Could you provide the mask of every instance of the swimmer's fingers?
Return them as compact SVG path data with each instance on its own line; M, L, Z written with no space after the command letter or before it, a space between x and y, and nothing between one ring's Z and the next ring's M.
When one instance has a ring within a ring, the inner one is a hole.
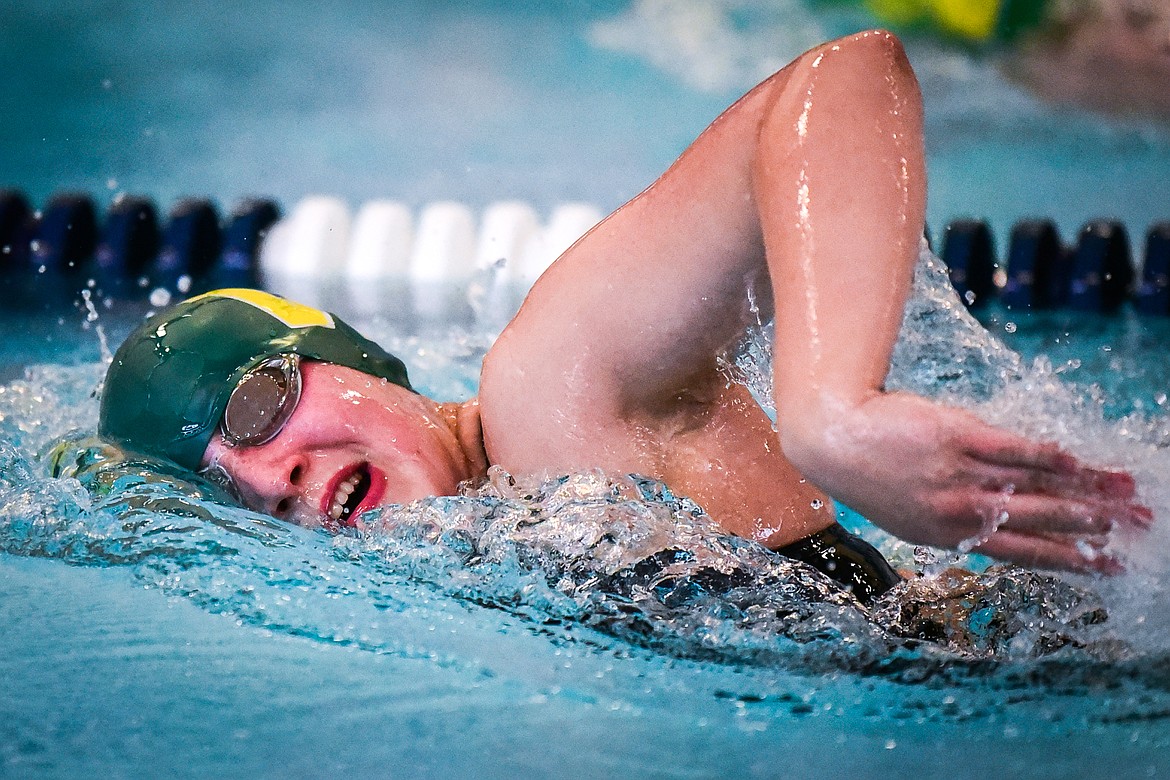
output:
M984 465L982 473L982 487L987 490L999 490L1017 493L1030 493L1093 500L1104 500L1127 502L1134 498L1136 486L1132 477L1126 473L1081 467L1071 472L1055 472L1043 469L996 465Z
M1081 468L1076 459L1062 450L1056 444L1035 442L1030 439L990 426L983 425L968 432L963 443L968 455L982 462L1005 467L1014 467L1068 474L1074 473Z
M982 426L967 437L965 443L968 456L990 467L988 475L991 480L1000 482L1001 487L1011 487L1018 491L1127 500L1132 499L1137 491L1133 477L1124 472L1096 469L1081 465L1075 458L1051 443L1036 443L1029 439L989 426Z
M1007 560L1026 567L1048 569L1056 569L1091 574L1117 575L1124 572L1124 566L1115 558L1101 551L1106 541L1101 536L1074 540L1059 539L1018 533L1010 530L1000 529L975 549L979 552L1001 560Z
M1142 507L1115 502L1080 501L1035 494L1013 494L989 496L983 513L988 516L1006 515L1001 526L1015 532L1069 535L1095 535L1106 534L1117 526L1148 528L1151 522L1150 511Z

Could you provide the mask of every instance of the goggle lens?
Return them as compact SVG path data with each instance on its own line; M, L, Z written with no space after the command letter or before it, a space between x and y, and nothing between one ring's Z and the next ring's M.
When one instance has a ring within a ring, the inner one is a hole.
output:
M245 374L232 392L225 409L221 427L225 441L230 445L254 446L266 443L276 437L295 410L301 394L301 375L299 369L299 356L292 354L266 360Z

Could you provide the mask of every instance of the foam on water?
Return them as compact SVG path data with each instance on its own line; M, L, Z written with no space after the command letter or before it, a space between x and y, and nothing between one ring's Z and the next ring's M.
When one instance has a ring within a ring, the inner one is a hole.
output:
M778 667L808 674L831 671L952 685L1033 686L1070 688L1131 681L1158 705L1170 643L1165 620L1164 556L1156 555L1166 531L1155 529L1153 543L1117 542L1132 571L1114 581L1060 579L1005 566L969 576L947 568L951 563L976 561L905 546L872 529L864 530L896 563L921 573L866 608L809 568L721 532L698 506L651 479L583 473L529 485L493 468L487 484L467 487L460 496L428 499L366 515L364 532L334 537L298 529L228 504L213 486L155 463L129 457L93 438L102 365L37 367L0 390L0 548L9 554L57 559L74 565L124 568L139 582L272 631L401 656L435 654L425 623L387 619L401 613L449 616L469 609L492 608L556 643L581 644L619 655L638 650L741 667ZM961 404L992 421L1064 444L1085 459L1132 469L1160 518L1170 506L1157 476L1164 462L1164 421L1154 418L1107 419L1100 399L1061 382L1056 370L1042 361L1030 366L984 331L953 297L939 263L924 252L888 384ZM433 341L417 336L383 340L441 378L425 390L461 397L473 392L475 370L490 340L485 334L446 335ZM768 343L763 329L749 339L734 369L760 395L768 393ZM450 663L468 663L453 648Z

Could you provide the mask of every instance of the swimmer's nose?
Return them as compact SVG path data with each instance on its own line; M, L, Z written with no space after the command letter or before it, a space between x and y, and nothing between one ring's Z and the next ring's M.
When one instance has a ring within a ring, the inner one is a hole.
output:
M214 461L230 475L245 505L249 508L282 519L288 519L303 491L307 464L306 457L300 454L281 455L271 452L265 452L263 447L247 447L231 448L225 447L214 455Z

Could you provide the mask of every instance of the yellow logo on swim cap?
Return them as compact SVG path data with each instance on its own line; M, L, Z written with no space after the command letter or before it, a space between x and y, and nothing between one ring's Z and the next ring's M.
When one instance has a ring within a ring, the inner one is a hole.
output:
M228 288L211 291L191 299L187 303L210 297L230 298L254 306L292 328L320 327L335 328L334 321L329 313L258 290L245 288Z

